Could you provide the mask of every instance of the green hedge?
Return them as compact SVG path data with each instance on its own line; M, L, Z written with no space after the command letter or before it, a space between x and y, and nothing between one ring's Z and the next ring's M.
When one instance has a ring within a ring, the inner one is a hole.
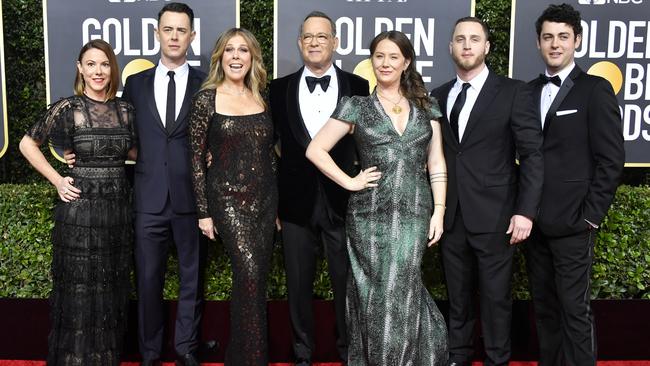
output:
M47 183L24 185L6 184L0 185L0 230L3 244L0 249L0 297L21 298L42 298L47 296L50 290L49 268L51 259L50 233L52 226L52 209L56 199L55 190ZM610 211L599 232L593 269L592 297L617 299L628 298L639 298L650 299L650 218L650 187L621 186ZM230 265L221 245L217 243L208 246L205 276L205 298L211 300L228 300L231 289L231 276ZM423 278L433 297L442 300L447 296L437 247L428 251L423 262ZM272 259L273 264L269 282L268 297L274 299L286 298L286 289L280 243L277 243ZM519 253L516 258L513 288L514 298L528 299L527 280L523 258ZM315 296L324 299L332 298L325 262L321 260L315 282ZM176 257L170 256L165 291L165 298L175 298L177 291Z

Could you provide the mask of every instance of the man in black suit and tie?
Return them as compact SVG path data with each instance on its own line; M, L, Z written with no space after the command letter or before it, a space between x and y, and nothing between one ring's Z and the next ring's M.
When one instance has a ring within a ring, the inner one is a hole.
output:
M303 20L297 42L303 58L304 66L295 73L272 81L270 88L270 102L276 131L280 137L281 157L279 167L279 217L281 221L289 305L293 334L293 347L297 365L310 365L314 347L314 324L312 308L313 286L319 242L323 244L334 294L337 336L337 348L342 359L347 361L347 342L345 320L345 306L346 286L349 264L344 223L348 197L348 192L326 177L305 157L306 148L311 140L330 117L341 97L355 95L368 95L369 89L367 80L341 70L332 63L332 55L338 44L333 21L323 12L312 12ZM347 136L341 140L330 153L337 164L350 175L356 175L356 150L352 136Z
M530 238L526 244L527 261L540 347L540 366L563 365L583 366L596 364L596 347L592 312L590 306L590 279L596 230L606 214L616 191L624 165L624 150L619 107L610 83L603 78L586 74L574 63L574 51L580 46L582 35L580 14L569 5L550 5L536 21L537 44L546 66L545 74L530 82L534 97L534 108L543 129L544 141L543 148L545 171L542 197L539 212Z
M136 248L135 252L138 294L138 331L140 352L143 358L142 365L159 365L163 339L164 320L162 291L170 241L175 243L178 255L180 280L175 331L175 348L178 355L177 365L199 366L195 353L198 345L198 328L201 316L200 259L200 236L190 173L190 154L187 135L187 128L191 97L198 90L205 74L187 64L186 53L195 35L192 9L181 3L167 3L158 14L158 27L155 33L161 48L160 60L157 66L128 77L124 89L123 98L132 103L136 110L136 125L139 141L134 183Z
M485 365L506 365L510 359L511 281L514 244L528 238L537 210L542 188L543 168L541 131L531 107L532 103L531 93L525 83L496 75L487 68L484 61L489 51L488 31L484 22L474 16L457 20L450 45L450 51L456 67L456 78L432 91L431 95L438 99L443 113L441 120L445 155L449 178L445 218L445 233L441 242L441 252L447 283L449 302L449 365L471 365L475 324L475 293L478 286L481 322L486 354ZM520 165L516 164L517 153Z

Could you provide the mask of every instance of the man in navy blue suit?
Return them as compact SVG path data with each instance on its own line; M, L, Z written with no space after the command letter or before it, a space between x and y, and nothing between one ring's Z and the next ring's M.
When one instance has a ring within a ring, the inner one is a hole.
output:
M201 316L200 261L200 235L190 172L190 153L187 135L187 127L192 95L197 92L205 75L187 64L186 53L195 35L192 9L183 3L167 3L158 14L158 27L155 33L161 48L160 60L157 66L129 77L125 83L123 98L132 103L136 110L135 124L139 138L137 162L135 168L134 184L136 245L135 250L138 296L138 330L140 351L143 358L142 365L159 365L163 339L164 317L162 302L162 294L169 244L174 241L178 255L180 280L175 331L175 349L178 355L177 365L197 366L198 328Z

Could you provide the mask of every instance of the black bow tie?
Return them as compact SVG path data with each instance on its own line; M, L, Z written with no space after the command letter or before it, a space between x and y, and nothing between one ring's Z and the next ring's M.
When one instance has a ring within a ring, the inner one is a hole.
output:
M307 85L310 92L312 94L315 89L316 85L320 83L322 90L326 92L329 86L330 81L331 77L330 75L327 75L320 78L319 78L308 76L306 78Z
M539 77L540 80L544 85L550 82L559 87L561 86L562 81L558 75L557 75L550 77L544 74L540 74Z

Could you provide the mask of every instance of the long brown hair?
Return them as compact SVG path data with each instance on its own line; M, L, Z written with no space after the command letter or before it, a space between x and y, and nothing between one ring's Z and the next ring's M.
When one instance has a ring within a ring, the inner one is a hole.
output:
M215 89L222 84L225 78L225 74L221 60L228 41L233 37L240 35L246 42L252 57L251 68L245 76L244 81L246 87L250 89L256 101L266 109L266 104L260 90L266 87L267 73L263 64L262 54L260 46L254 35L249 31L243 28L230 28L222 33L217 40L210 59L210 69L207 77L201 87L201 90L210 89Z
M406 70L401 74L400 81L400 91L402 95L421 109L429 109L432 104L428 96L428 92L424 85L421 75L416 71L415 62L415 51L409 39L401 31L385 31L377 35L372 41L370 45L371 56L375 52L377 45L383 40L389 40L396 44L405 58L410 61Z
M110 69L110 80L108 85L108 89L106 93L106 101L115 97L119 86L120 78L120 72L116 57L110 44L100 39L96 39L88 42L82 47L77 58L77 62L81 63L84 53L90 49L99 49L106 55L109 61ZM76 95L80 96L84 94L85 83L82 75L75 66L76 77L74 83L74 90Z

